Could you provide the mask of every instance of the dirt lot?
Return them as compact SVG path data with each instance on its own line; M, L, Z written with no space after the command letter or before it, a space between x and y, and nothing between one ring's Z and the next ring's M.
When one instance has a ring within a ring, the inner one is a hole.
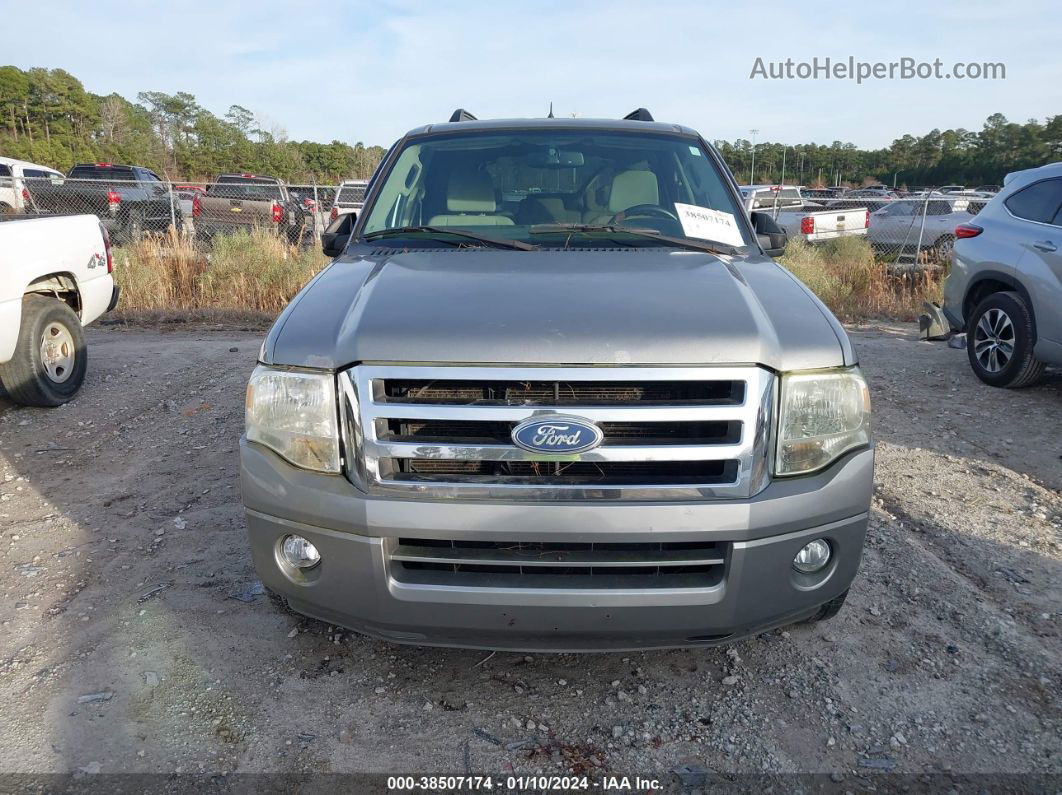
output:
M962 351L915 340L910 327L866 328L853 331L875 397L879 481L864 564L844 611L830 623L778 630L728 648L607 655L526 655L400 647L362 638L283 611L255 591L238 499L236 452L242 421L242 392L262 334L250 331L93 329L89 378L77 402L54 411L16 408L0 396L0 704L0 770L27 772L256 772L260 771L557 772L652 774L673 788L682 780L671 769L685 764L685 782L697 786L698 769L726 773L819 771L857 790L882 773L1062 773L1062 563L1062 373L1026 392L993 391L974 380Z

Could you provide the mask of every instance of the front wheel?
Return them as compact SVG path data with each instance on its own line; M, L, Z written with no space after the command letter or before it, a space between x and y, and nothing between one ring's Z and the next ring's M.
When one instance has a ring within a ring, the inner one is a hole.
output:
M67 304L58 299L31 293L23 298L21 323L14 355L11 361L0 365L0 381L13 401L22 405L44 407L55 407L67 402L74 397L84 380L87 367L87 348L79 318Z
M977 305L968 321L967 352L972 369L979 379L991 386L1006 388L1022 388L1033 384L1041 378L1045 366L1033 357L1034 333L1032 313L1017 292L1000 292L988 296Z

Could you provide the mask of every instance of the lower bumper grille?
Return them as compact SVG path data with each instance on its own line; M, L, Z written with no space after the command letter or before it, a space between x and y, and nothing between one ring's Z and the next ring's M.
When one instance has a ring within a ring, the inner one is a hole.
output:
M722 582L727 556L727 544L699 542L607 543L520 542L513 541L494 542L401 538L390 550L391 574L397 580L405 583L444 586L498 588L611 589L710 588Z

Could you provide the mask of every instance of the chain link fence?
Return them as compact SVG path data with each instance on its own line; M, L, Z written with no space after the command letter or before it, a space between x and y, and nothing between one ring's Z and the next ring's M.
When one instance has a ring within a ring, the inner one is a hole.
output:
M245 174L220 176L217 182L164 181L145 169L99 165L92 176L36 175L0 175L0 210L6 214L42 216L89 214L98 217L117 246L151 236L163 238L172 234L208 245L215 236L262 229L276 233L295 245L315 245L326 227L340 215L360 209L364 201L366 180L351 180L338 184L287 184L274 179Z
M834 206L849 206L856 201L867 207L869 218L866 234L867 239L878 258L897 271L943 268L950 263L957 227L970 223L990 199L991 195L952 193L928 190L915 195L869 201L865 198L853 197L839 199Z
M843 193L820 190L798 191L794 188L773 188L783 199L773 204L767 189L757 196L753 209L772 214L791 236L808 236L813 240L826 240L838 237L860 237L869 243L877 259L894 271L939 270L950 262L957 227L971 223L993 194L972 191L948 192L930 188L900 196L879 191L853 190Z
M362 207L367 181L351 180L338 184L286 184L274 179L245 174L219 177L217 182L163 181L145 169L112 168L102 164L91 177L69 177L56 173L45 176L0 176L0 207L6 212L31 215L94 214L100 219L117 245L152 235L163 237L172 229L179 235L207 246L215 236L259 229L271 230L296 245L314 245L331 220ZM943 268L950 260L956 227L970 223L991 198L991 194L968 191L956 193L927 189L901 197L874 191L854 190L839 195L810 189L798 197L794 188L795 202L773 207L756 204L761 211L774 212L793 237L801 234L801 220L815 213L865 210L870 217L853 218L849 212L839 235L865 237L879 260L898 271Z

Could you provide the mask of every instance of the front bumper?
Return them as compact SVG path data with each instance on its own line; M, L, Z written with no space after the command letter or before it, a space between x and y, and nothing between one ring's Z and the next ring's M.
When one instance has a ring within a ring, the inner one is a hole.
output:
M554 651L639 649L714 644L728 641L807 617L850 586L860 563L872 486L873 451L857 451L818 475L774 482L753 499L643 504L457 502L371 498L359 493L346 479L299 470L263 448L243 440L241 447L242 486L253 560L261 581L299 612L393 642L496 649ZM399 582L389 574L388 548L398 536L474 540L635 542L713 540L730 544L725 574L718 586L692 589L634 589L496 588L432 586ZM307 537L321 552L321 563L297 582L284 573L276 559L277 542L291 532ZM802 580L790 566L797 551L810 540L822 537L830 540L835 555L824 573Z

